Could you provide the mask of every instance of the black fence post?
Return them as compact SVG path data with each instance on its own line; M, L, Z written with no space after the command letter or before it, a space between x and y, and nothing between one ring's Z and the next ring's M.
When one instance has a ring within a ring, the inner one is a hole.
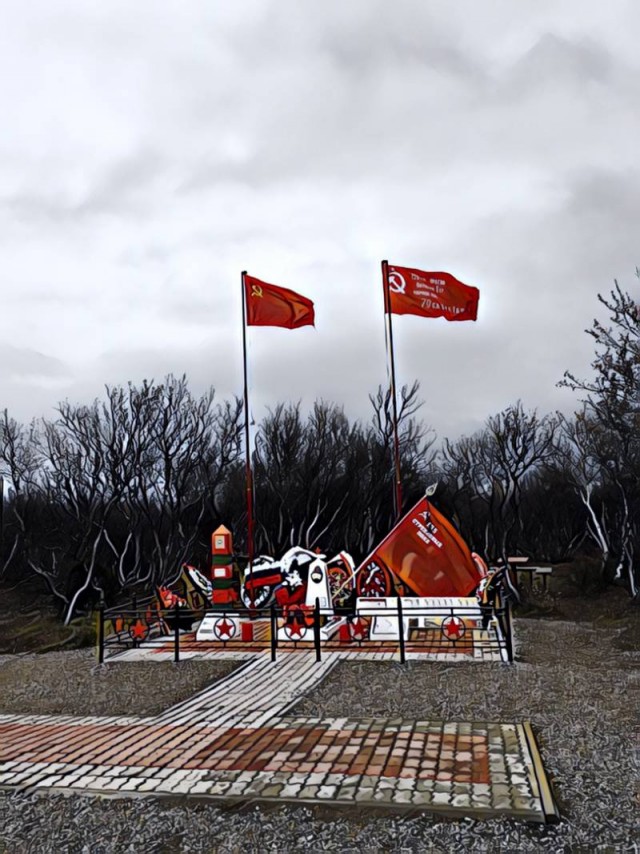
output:
M321 647L320 624L320 605L319 598L316 597L314 611L314 622L313 626L314 632L314 639L316 658L317 663L321 661Z
M98 609L98 663L101 664L104 662L104 605L101 604Z
M179 634L179 605L177 601L174 610L174 661L179 663L179 649L180 645Z
M4 558L4 477L0 474L0 558Z
M132 646L135 650L140 646L140 642L135 632L132 632L132 628L135 626L137 613L138 612L132 611L130 612L129 629L129 635L132 641Z
M452 639L447 636L448 641L453 644L453 650L455 654L457 639L455 633ZM453 625L456 625L454 620L455 616L455 612L453 607L451 607L449 616L447 619L451 620Z
M271 628L270 632L271 638L271 661L276 662L277 636L277 620L275 608L275 604L272 602L270 610L270 624Z
M513 663L514 659L513 650L512 618L511 611L511 607L510 602L508 600L503 600L504 604L503 611L505 619L503 623L504 627L503 634L505 638L507 657L509 662Z
M397 597L398 624L399 630L399 641L400 659L401 663L405 663L405 650L404 627L403 613L401 597Z

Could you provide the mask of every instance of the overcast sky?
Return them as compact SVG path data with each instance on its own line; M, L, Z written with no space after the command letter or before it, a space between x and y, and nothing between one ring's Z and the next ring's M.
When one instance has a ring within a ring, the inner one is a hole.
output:
M406 316L394 318L398 381L421 381L425 420L450 437L474 430L489 416L520 397L528 408L571 410L575 397L555 385L566 369L585 375L593 352L584 330L599 313L596 294L610 291L614 279L639 294L640 146L640 4L635 0L586 3L582 0L393 0L243 0L239 2L143 0L0 0L0 294L1 298L0 405L19 419L48 415L61 398L87 403L111 384L186 372L196 392L212 384L222 398L242 390L240 271L298 291L316 301L316 330L251 329L251 370L254 414L279 400L325 398L344 404L348 414L368 417L368 393L386 381L380 261L450 273L480 289L479 322L451 323Z

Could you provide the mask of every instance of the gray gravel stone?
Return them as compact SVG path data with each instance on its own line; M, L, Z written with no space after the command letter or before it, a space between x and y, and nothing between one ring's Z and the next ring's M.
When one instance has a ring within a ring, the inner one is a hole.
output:
M242 662L189 660L178 662L130 662L98 665L94 650L83 649L74 651L0 656L0 713L25 714L70 714L78 716L140 716L156 714L171 706L188 698L212 682L236 669Z

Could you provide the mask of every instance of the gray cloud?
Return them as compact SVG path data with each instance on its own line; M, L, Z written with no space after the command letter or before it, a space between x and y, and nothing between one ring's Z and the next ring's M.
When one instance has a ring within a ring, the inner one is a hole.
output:
M521 91L535 91L548 84L558 87L569 85L581 91L593 84L607 85L615 74L614 62L609 51L590 38L582 38L573 40L548 32L541 36L530 49L515 63L508 76L510 84Z
M15 347L11 345L1 344L0 349L0 409L7 408L12 416L25 421L42 414L41 408L43 403L51 405L62 397L73 382L72 370L60 360L28 347Z
M640 15L637 5L615 0L606 6L545 0L493 4L366 0L304 4L291 0L246 0L241 4L114 2L36 0L8 10L0 42L0 106L8 120L0 142L0 274L6 346L13 347L0 389L7 406L27 415L52 407L59 396L90 399L109 384L186 371L197 389L213 384L223 396L241 390L239 273L242 269L305 293L317 302L317 330L251 330L255 411L279 399L333 398L355 415L368 416L367 393L386 380L379 260L450 272L482 289L478 324L396 318L399 379L422 381L425 419L447 434L472 429L488 414L521 396L527 406L571 408L572 395L554 386L565 370L588 371L591 344L583 332L599 309L595 294L609 289L614 277L635 288L640 180L637 169L639 63L634 37ZM47 354L39 370L30 348Z
M0 345L0 361L4 376L14 381L24 381L34 377L40 377L54 380L65 379L69 377L69 369L64 363L57 359L30 348L20 348L9 345Z

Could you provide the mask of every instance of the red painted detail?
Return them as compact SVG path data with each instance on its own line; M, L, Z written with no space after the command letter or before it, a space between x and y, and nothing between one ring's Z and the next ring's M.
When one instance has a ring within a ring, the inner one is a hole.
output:
M135 623L130 626L129 631L130 636L134 640L141 640L145 638L148 631L147 627L139 618Z
M459 617L451 616L443 621L442 626L442 633L449 639L454 640L459 639L465 634L465 624Z
M289 623L285 623L284 630L286 635L291 639L302 639L306 634L306 626L302 623L300 623L296 620Z
M276 574L262 576L252 579L250 575L246 577L245 586L246 590L256 589L260 587L276 585L281 583L282 579L280 572Z
M357 592L359 597L374 597L382 598L392 596L393 584L391 574L389 570L380 560L372 559L360 571L356 577L356 582Z
M368 633L368 624L359 617L348 625L349 631L352 639L356 640L356 641L365 639Z
M306 588L302 585L292 590L290 588L283 586L280 587L276 590L275 595L276 603L284 609L294 605L301 607L306 595Z
M212 600L214 604L226 604L234 602L238 600L237 592L233 588L223 589L214 589L212 595Z
M214 634L221 640L227 640L232 638L236 632L236 627L234 623L230 621L225 617L222 618L214 623Z
M172 608L176 606L184 606L187 604L185 599L175 593L166 586L157 586L157 592L163 608Z

